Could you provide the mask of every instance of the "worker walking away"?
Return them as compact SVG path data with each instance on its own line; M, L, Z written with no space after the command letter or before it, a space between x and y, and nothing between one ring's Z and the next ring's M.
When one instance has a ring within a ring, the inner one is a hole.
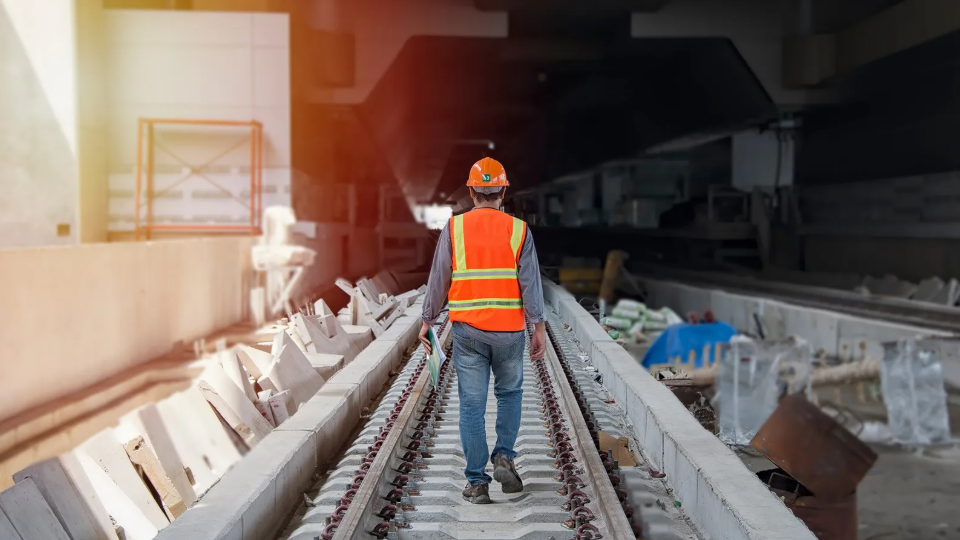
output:
M449 290L449 318L453 326L453 359L457 373L460 404L460 437L466 461L465 475L468 483L463 492L464 498L471 503L488 505L490 476L485 473L488 460L493 464L493 477L507 494L522 492L523 484L514 464L515 445L520 425L526 319L536 327L530 342L530 357L542 358L545 351L545 319L542 287L533 239L525 223L500 211L508 182L503 165L490 158L484 158L471 167L467 183L475 208L464 214L451 218L440 235L430 274L422 312L423 323L419 337L426 350L431 350L426 331L437 319ZM484 418L491 370L494 377L494 393L497 399L496 440L492 453L488 452Z

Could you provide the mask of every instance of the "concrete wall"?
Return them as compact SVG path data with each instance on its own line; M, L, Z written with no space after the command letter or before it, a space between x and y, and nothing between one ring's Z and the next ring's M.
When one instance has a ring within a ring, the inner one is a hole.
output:
M127 231L133 228L134 169L136 161L136 130L138 117L188 119L261 121L264 126L264 207L274 204L290 205L291 152L289 19L287 14L128 10L107 10L105 32L107 48L106 73L110 106L107 119L111 231ZM250 151L247 130L242 128L157 128L156 189L168 191L154 203L157 222L192 224L200 223L241 224L249 223L249 209L240 202L249 200ZM181 182L187 166L197 167L213 161L199 171L226 189L228 194L196 174Z
M0 251L0 296L4 307L0 315L0 342L5 343L0 369L11 382L0 396L0 421L101 381L134 366L168 353L177 340L189 342L244 319L252 276L249 257L252 238L211 238L142 243L119 243Z
M879 275L891 273L905 279L918 280L933 276L960 277L960 201L960 172L948 172L823 185L801 185L798 190L806 234L804 241L805 270L826 272L845 272Z
M42 1L0 0L0 65L3 69L0 81L0 183L4 194L0 199L0 248L77 243L78 238L78 140L77 65L75 19L75 0L48 0ZM69 228L58 233L59 224Z

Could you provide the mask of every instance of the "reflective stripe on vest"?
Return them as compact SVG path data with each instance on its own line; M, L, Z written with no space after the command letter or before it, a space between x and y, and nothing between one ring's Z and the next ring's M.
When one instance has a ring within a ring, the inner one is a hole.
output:
M518 259L527 228L524 222L492 209L478 209L451 219L450 227L453 258L452 281L449 297L450 320L465 322L482 330L495 331L516 331L524 329L525 321L518 279Z

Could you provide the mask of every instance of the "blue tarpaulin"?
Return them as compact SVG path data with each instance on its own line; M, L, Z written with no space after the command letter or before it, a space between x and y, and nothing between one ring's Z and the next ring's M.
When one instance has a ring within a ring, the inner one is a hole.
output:
M691 350L695 353L693 368L699 368L704 367L705 359L708 366L713 362L716 346L727 342L738 333L733 327L725 323L718 322L707 324L692 324L682 323L667 327L645 354L642 363L645 368L649 368L655 365L674 363L674 359L678 357L683 365L688 365Z

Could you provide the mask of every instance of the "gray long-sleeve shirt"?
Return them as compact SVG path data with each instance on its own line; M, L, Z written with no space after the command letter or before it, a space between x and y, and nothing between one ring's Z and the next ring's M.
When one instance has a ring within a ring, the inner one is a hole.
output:
M440 235L434 257L423 303L422 319L431 325L435 322L446 300L451 283L452 271L452 248L448 221ZM545 322L545 313L541 277L532 234L528 227L521 249L518 268L518 280L527 320L531 323Z

